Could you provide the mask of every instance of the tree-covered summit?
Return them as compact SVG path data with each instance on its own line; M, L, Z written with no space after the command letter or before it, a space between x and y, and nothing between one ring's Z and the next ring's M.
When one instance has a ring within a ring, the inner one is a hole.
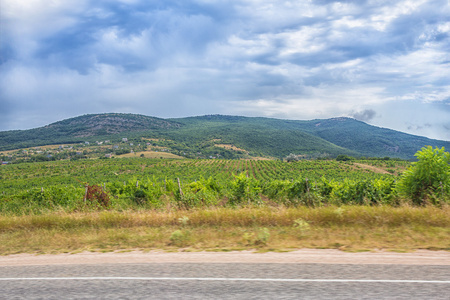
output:
M174 154L185 156L184 153L190 153L187 157L214 157L216 153L231 158L253 157L258 156L277 158L283 158L291 154L304 158L333 157L340 155L378 157L391 157L405 159L414 159L414 154L424 146L443 147L450 148L450 142L430 139L384 128L373 126L357 120L345 117L304 121L269 118L219 115L210 115L182 118L164 119L135 114L108 113L84 115L56 122L40 128L0 132L0 151L62 143L83 143L87 141L107 140L118 141L125 137L136 140L149 139L160 139L168 141L164 146Z

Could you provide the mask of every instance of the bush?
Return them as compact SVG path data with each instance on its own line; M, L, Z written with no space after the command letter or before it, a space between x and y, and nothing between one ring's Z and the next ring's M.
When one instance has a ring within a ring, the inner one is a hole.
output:
M103 188L97 185L88 185L85 197L85 200L90 202L91 204L98 205L105 208L109 207L110 203L110 199L108 193L104 192Z
M395 195L395 181L392 179L383 179L367 180L353 181L345 179L342 183L330 183L323 180L322 189L326 188L327 192L330 192L331 198L338 200L339 203L344 204L371 205L380 204L393 204L393 199Z
M294 204L301 203L310 206L314 206L318 204L319 200L316 194L313 186L307 178L303 179L295 180L288 189L288 199Z
M292 154L288 154L290 155L286 156L284 160L286 160L288 162L298 161L300 160L300 156L296 155L291 153Z
M170 240L169 246L170 245L178 247L183 247L187 245L190 239L190 232L186 230L177 230L171 233Z
M151 180L147 178L146 180L140 181L137 178L133 178L123 184L118 182L115 182L109 185L109 189L113 195L118 197L125 198L131 200L135 204L140 205L147 205L153 208L159 208L162 204L159 199L164 193L164 188L162 183L157 183L155 179Z
M448 199L450 192L450 153L446 152L444 147L434 149L430 146L423 148L414 155L418 158L418 161L413 163L403 174L397 186L397 188L399 195L412 199L413 203L422 205L431 200L437 204L438 200L436 199Z
M250 204L253 202L260 203L260 194L259 194L261 190L259 182L255 178L247 177L246 173L242 173L239 175L234 175L235 179L231 184L231 195L229 203L233 206L239 205L245 203Z
M35 188L28 191L24 191L18 194L12 196L8 199L3 199L0 202L0 213L5 213L10 212L18 214L41 213L50 210L55 210L62 209L68 211L73 211L83 207L83 197L86 189L68 185L70 186L54 186L43 189L39 188Z
M263 191L264 195L268 197L268 198L277 202L283 202L287 197L288 189L291 185L291 182L287 180L272 180L270 181L264 185Z
M339 155L336 157L336 161L350 161L355 159L351 157L346 155Z
M186 208L216 205L218 201L220 194L221 189L217 182L210 176L207 180L202 177L197 181L188 184L183 187L183 195L180 195L179 202Z

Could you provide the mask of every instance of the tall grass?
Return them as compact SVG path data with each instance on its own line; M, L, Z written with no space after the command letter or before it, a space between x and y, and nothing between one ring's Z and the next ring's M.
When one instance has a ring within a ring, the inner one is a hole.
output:
M269 250L282 250L306 247L311 248L335 248L351 250L370 249L391 249L412 250L421 248L450 250L449 238L450 232L450 208L423 207L359 206L332 206L315 208L301 207L297 208L253 207L239 209L223 208L159 211L152 210L142 211L98 211L67 213L63 211L37 215L9 216L0 216L0 254L7 254L28 252L35 253L52 253L88 251L108 251L128 249L169 249L188 248L192 250L235 250L259 248Z
M173 226L179 225L179 219L186 217L190 226L196 227L207 226L240 226L244 227L255 226L291 226L300 218L316 226L360 226L369 228L376 226L411 226L415 225L441 227L450 227L450 207L437 208L433 206L421 207L403 206L399 207L383 206L331 206L315 208L302 207L296 208L277 208L271 207L234 209L230 208L219 208L184 210L175 210L167 212L153 210L139 211L122 211L78 212L74 213L58 212L36 215L10 216L0 216L0 232L19 230L52 229L93 228L126 228L143 226L150 227Z

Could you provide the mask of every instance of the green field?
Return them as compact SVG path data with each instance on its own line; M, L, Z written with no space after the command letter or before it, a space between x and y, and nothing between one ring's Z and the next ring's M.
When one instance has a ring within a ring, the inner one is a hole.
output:
M387 159L337 161L333 160L302 160L294 162L284 162L279 160L155 159L138 157L130 158L63 160L59 161L11 164L0 166L0 254L27 253L76 253L82 251L114 251L163 249L171 251L182 248L186 251L212 250L219 251L254 249L261 251L287 251L300 248L335 248L348 251L364 251L374 249L409 251L417 249L450 250L448 239L450 206L442 184L433 189L433 194L415 199L399 195L398 188L410 166L421 166L417 163ZM426 174L443 174L436 166ZM422 155L438 151L429 149Z
M387 160L363 160L346 162L331 160L306 160L289 163L277 160L173 160L138 158L122 158L105 160L100 159L13 164L1 166L0 185L0 212L18 214L36 213L56 210L73 211L98 208L98 202L106 208L127 209L158 209L169 206L184 208L223 205L240 206L249 204L264 205L280 205L295 206L303 204L313 206L328 204L391 204L395 202L393 190L397 176L411 163L405 161ZM86 186L90 186L89 194L86 198Z

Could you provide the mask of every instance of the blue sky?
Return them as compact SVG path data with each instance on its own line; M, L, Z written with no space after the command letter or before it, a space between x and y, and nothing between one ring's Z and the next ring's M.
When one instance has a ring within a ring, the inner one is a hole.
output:
M191 0L158 1L130 0L109 1L105 0L0 0L0 130L26 129L45 125L59 120L84 114L110 112L137 113L164 118L214 114L258 116L303 120L344 116L353 117L371 124L438 139L450 140L450 2L446 0L378 0L332 1L320 0L290 1L238 0L233 1Z

